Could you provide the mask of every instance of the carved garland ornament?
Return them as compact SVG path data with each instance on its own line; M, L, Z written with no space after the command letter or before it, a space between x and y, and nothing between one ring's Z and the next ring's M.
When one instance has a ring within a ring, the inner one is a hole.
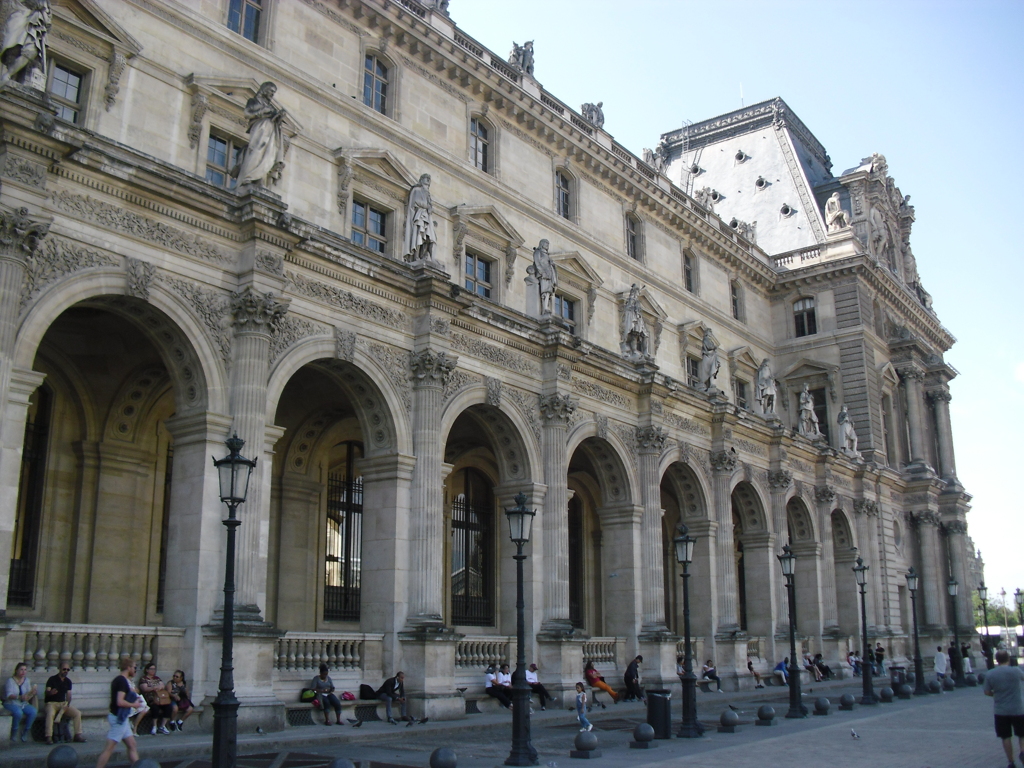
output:
M109 61L108 78L104 90L106 111L110 111L116 102L116 97L120 90L119 83L127 63L127 59L124 54L115 51Z
M126 257L126 268L127 278L126 295L148 301L150 288L156 272L156 266L147 262L130 257Z
M46 286L72 273L95 267L117 267L120 261L112 255L86 248L60 237L52 236L46 240L40 248L31 252L26 261L26 270L21 290L20 309L24 309ZM7 243L2 243L6 249L12 247Z
M201 134L203 119L209 107L209 98L204 94L196 92L191 96L191 118L187 133L189 140L191 149L195 149L198 146Z
M199 318L207 330L211 339L219 350L225 366L229 365L231 354L231 339L225 328L225 321L230 303L227 297L216 291L206 290L197 284L184 280L164 277L163 281L182 297Z

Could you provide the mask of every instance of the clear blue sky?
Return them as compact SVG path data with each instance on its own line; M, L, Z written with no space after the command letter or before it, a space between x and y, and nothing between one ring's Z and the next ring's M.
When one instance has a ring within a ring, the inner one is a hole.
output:
M746 105L781 95L829 151L837 175L873 152L884 154L897 185L912 198L917 217L911 240L922 280L943 323L959 340L945 358L962 373L951 383L953 424L959 477L974 500L968 528L984 558L990 594L1024 587L1024 473L1021 461L1024 433L1024 326L1024 259L1020 256L1021 196L1012 189L1024 181L1021 126L1024 66L1024 2L996 0L855 2L772 0L685 2L681 0L451 0L451 16L466 33L503 56L515 41L535 40L537 79L554 95L572 105L603 100L607 130L634 153L655 145L661 132L739 108L742 91Z

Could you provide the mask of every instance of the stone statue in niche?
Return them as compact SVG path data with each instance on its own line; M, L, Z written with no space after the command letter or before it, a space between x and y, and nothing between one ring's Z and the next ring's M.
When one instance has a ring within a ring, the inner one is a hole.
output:
M52 23L52 14L49 0L18 0L9 14L4 25L2 42L0 46L0 89L12 80L45 91L46 72L46 38Z
M532 76L534 72L534 41L528 41L521 46L514 42L512 50L509 57L508 63L518 70L528 75Z
M603 101L596 104L590 103L584 103L581 108L581 112L584 119L593 124L598 128L602 128L605 121L605 117L603 111Z
M861 453L857 450L858 442L858 438L854 426L852 418L848 412L847 406L844 404L841 408L840 412L837 417L837 421L839 429L839 442L841 451L850 458L857 460L861 459Z
M407 262L432 261L437 240L435 225L432 219L433 209L429 188L431 180L430 174L423 174L410 191L407 205L403 253Z
M649 334L642 313L639 297L641 289L634 282L624 303L621 332L621 354L630 359L638 359L647 354Z
M814 402L813 397L809 390L809 385L805 383L799 397L799 421L798 430L800 434L812 439L816 439L822 437L819 426L819 421L814 409Z
M533 252L533 265L528 268L528 273L537 280L540 294L540 311L542 315L552 314L554 308L554 298L558 283L557 273L554 263L549 254L549 243L548 239L542 239Z
M756 398L764 415L774 417L776 413L777 386L768 359L765 358L758 369L756 383Z
M268 80L260 86L255 96L248 100L244 113L249 122L249 142L241 160L232 171L240 191L267 186L280 180L284 165L284 138L282 124L287 114L285 110L274 105L273 99L278 87Z
M827 229L829 234L838 232L843 229L849 228L850 224L848 214L841 208L839 192L834 192L826 202L825 209L825 214Z
M702 342L702 358L698 368L698 378L702 391L711 392L715 389L713 383L718 374L721 364L718 351L718 347L714 340L710 329L705 329Z

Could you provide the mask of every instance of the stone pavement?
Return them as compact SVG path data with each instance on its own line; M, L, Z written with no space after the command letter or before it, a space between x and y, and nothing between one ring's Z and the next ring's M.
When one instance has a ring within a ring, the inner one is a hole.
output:
M855 680L827 686L815 685L805 700L812 710L815 697L824 693L834 703L831 716L784 720L788 702L785 688L742 694L699 694L698 709L708 731L702 739L658 741L658 748L645 751L628 749L634 724L645 720L645 710L640 704L621 704L591 713L603 757L583 763L570 759L569 752L578 729L574 716L565 710L534 713L533 742L540 755L540 767L559 768L692 765L707 768L763 768L767 766L825 766L843 768L1004 768L1003 754L992 730L992 704L979 687L841 712L837 708L840 694L860 690ZM425 767L432 750L445 745L457 751L459 768L491 768L501 765L510 750L510 718L504 714L470 716L467 720L398 727L369 721L360 728L304 727L266 735L246 734L239 737L239 768L324 768L333 757L347 757L363 768ZM206 768L209 764L210 736L186 733L139 739L140 755L159 760L164 768ZM0 766L43 767L48 748L40 745L11 748L0 753ZM715 729L719 713L730 703L739 710L743 724L736 734L718 734ZM775 707L779 725L769 728L753 727L758 705L769 702ZM80 767L92 766L102 745L96 740L80 747ZM126 765L124 751L120 749L111 765ZM673 719L678 725L678 701L673 698ZM851 728L861 737L852 739Z

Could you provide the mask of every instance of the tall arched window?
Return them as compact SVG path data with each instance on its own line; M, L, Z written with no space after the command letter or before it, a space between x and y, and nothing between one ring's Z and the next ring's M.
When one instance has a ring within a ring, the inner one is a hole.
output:
M336 447L341 459L331 468L328 476L327 515L326 570L324 592L324 620L358 621L360 617L361 560L361 528L363 507L362 480L356 473L355 462L363 456L362 443L347 440Z
M565 172L559 171L555 174L556 188L556 212L560 216L567 219L572 219L572 197L571 180Z
M491 173L491 132L488 124L481 119L475 117L471 119L470 138L470 153L472 161L477 168L487 173Z
M491 484L488 478L478 470L468 468L463 471L463 492L457 495L452 505L451 602L453 624L468 626L494 626L494 502Z
M813 335L817 333L816 323L815 302L813 298L802 298L794 303L793 307L795 328L795 336L799 338L804 336Z
M388 100L389 68L387 64L375 54L369 53L365 55L364 70L363 93L363 101L365 105L382 114L388 114L389 104Z

